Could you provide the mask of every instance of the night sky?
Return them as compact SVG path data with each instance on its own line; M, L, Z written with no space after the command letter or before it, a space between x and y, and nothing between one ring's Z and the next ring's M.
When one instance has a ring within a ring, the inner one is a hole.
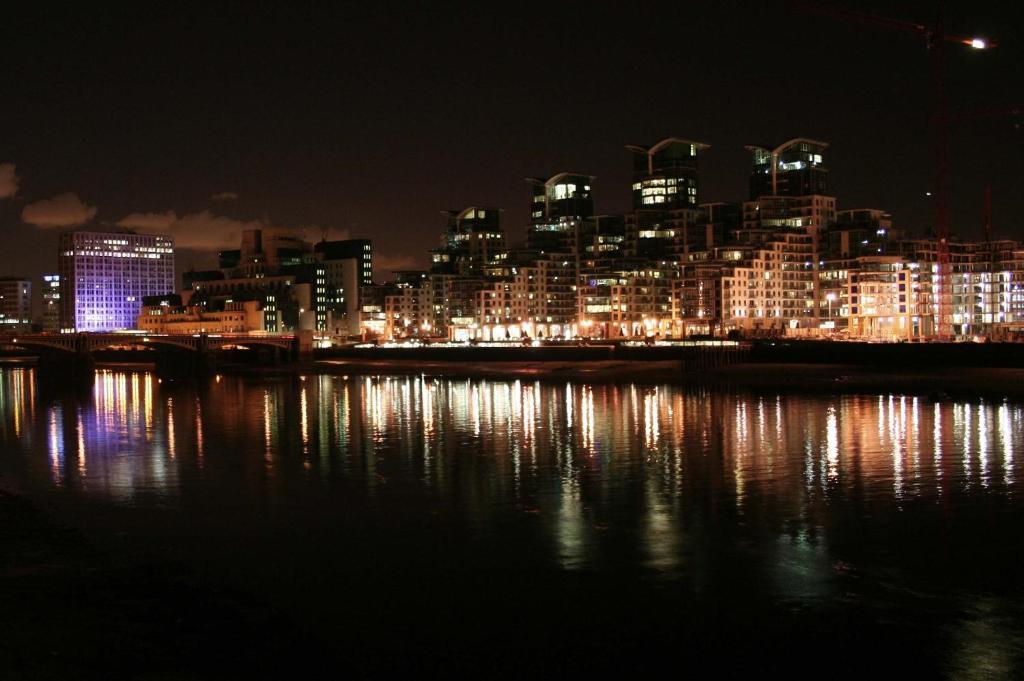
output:
M590 3L477 3L459 8L433 3L258 7L254 4L186 6L137 4L122 8L93 3L70 13L62 6L5 11L0 30L3 59L0 82L0 273L36 276L56 268L56 233L75 222L101 227L118 223L172 233L179 243L178 270L213 266L212 250L237 243L239 227L263 224L305 229L308 238L372 237L378 254L378 281L393 267L422 266L444 227L440 210L477 204L502 206L509 241L521 240L528 217L528 176L546 176L562 170L593 173L598 212L623 212L629 207L630 159L624 144L651 144L670 135L712 144L702 160L701 201L746 199L748 156L744 144L773 145L799 135L828 141L832 186L841 208L874 207L890 209L898 226L923 230L930 225L932 81L923 39L795 10L784 2L679 2L669 5ZM1024 239L1024 135L1021 117L989 117L956 124L951 143L952 229L968 237L980 234L983 188L992 186L995 235ZM947 11L948 31L995 38L999 49L982 52L951 46L949 80L952 106L990 109L1020 104L1023 31L1012 3L957 3ZM924 23L934 17L934 3L860 4L862 9Z

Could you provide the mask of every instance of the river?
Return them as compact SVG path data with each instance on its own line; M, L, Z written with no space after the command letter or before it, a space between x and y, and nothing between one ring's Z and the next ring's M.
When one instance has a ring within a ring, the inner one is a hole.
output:
M1020 677L1024 672L1021 566L1024 544L1024 404L989 400L933 401L922 395L878 394L828 396L704 390L669 384L456 380L418 376L217 377L199 385L164 384L147 371L99 369L91 386L72 388L40 383L31 367L0 368L0 473L5 484L96 544L178 564L285 614L314 646L366 676L392 671L542 674L652 671L669 662L686 671L746 672L788 671L798 676L906 672L921 676Z

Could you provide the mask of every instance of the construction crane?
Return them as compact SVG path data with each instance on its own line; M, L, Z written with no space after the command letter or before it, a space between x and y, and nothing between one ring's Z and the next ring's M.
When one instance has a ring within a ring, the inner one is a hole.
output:
M935 23L931 26L808 2L791 2L797 9L845 20L864 25L916 35L922 37L931 57L933 83L935 90L934 136L935 172L932 196L934 203L934 230L937 241L937 276L933 286L933 294L937 300L936 338L949 341L952 337L952 297L951 276L952 272L949 243L949 189L948 185L949 167L948 155L950 122L954 119L949 113L946 77L946 50L950 43L962 45L973 49L984 50L996 47L996 42L985 38L951 35L946 33L943 19L942 4L939 0ZM1007 112L1018 113L1017 108L1005 111L1001 110L987 115L1000 115ZM957 118L964 118L970 115L960 114Z

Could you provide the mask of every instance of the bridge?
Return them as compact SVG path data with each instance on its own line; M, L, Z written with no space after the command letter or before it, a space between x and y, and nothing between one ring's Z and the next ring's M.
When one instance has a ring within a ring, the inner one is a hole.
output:
M28 349L54 350L78 354L86 354L105 349L130 346L137 347L170 348L202 353L232 347L269 347L296 354L300 351L298 335L200 334L149 334L103 333L45 334L11 334L0 337L0 346Z
M147 348L157 351L154 356L158 372L172 374L185 374L200 373L213 367L215 352L228 349L269 350L271 362L296 360L300 353L311 351L311 340L298 335L198 334L92 333L57 334L38 333L34 334L0 334L0 348L21 349L38 355L41 368L47 366L55 369L91 372L96 351L118 348Z

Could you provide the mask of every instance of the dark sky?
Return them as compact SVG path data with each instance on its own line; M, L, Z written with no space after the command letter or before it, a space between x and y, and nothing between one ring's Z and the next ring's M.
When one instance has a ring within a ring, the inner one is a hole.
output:
M94 3L72 12L59 5L7 12L0 23L0 164L14 163L19 181L16 195L0 199L0 274L38 275L55 268L57 227L35 227L25 222L163 225L185 246L210 249L235 242L241 224L270 224L374 239L382 268L422 264L444 228L439 210L476 204L502 206L509 239L520 240L527 220L528 189L522 178L565 170L594 173L597 208L602 212L625 211L629 198L630 158L623 145L680 136L712 144L702 161L701 201L745 199L748 143L775 144L800 135L832 142L828 160L840 208L877 207L891 210L898 225L921 230L930 224L932 81L922 39L795 10L785 2L679 2L671 3L477 3L460 7L440 3L208 4L197 6L139 3L124 7ZM970 236L979 233L983 187L992 186L996 235L1024 238L1024 155L1020 117L991 117L957 124L952 133L953 230ZM948 31L996 37L1001 46L989 52L950 49L950 102L968 108L1022 105L1022 22L1010 3L954 3L946 14ZM920 22L934 17L933 2L875 3L857 8ZM201 251L182 250L178 269L213 264Z

